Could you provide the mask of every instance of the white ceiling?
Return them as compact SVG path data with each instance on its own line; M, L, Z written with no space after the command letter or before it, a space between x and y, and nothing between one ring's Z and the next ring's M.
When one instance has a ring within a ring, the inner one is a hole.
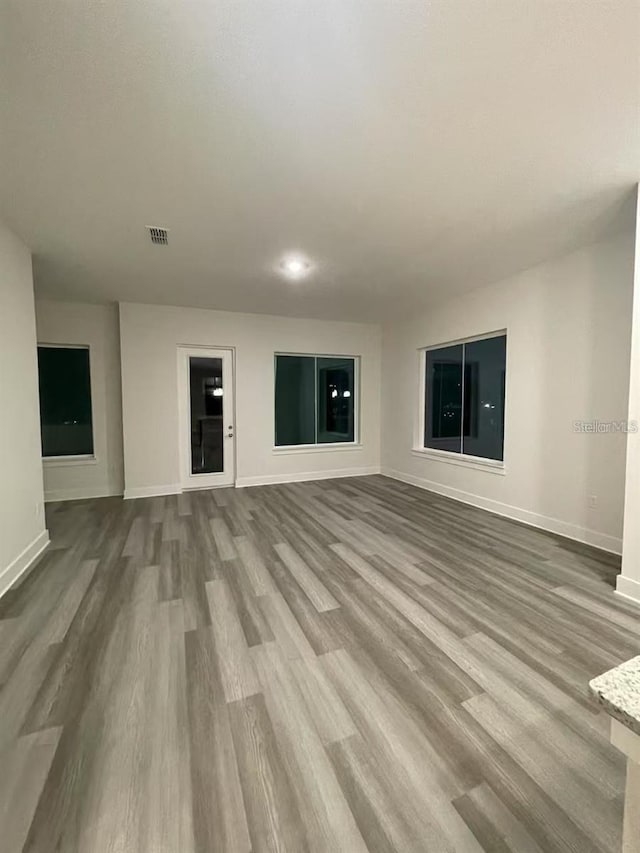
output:
M505 276L625 226L631 213L630 196L640 173L639 94L640 0L181 0L0 0L4 94L1 105L0 213L33 249L38 294L64 299L144 301L292 315L368 320L398 315ZM298 249L307 253L317 267L303 282L286 282L273 269L284 252ZM151 246L145 225L169 227L169 247Z

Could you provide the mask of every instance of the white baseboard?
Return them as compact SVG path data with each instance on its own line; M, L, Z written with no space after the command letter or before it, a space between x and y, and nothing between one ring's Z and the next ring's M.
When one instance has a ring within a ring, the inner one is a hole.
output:
M122 490L112 487L100 487L96 488L80 487L75 488L59 489L45 491L44 496L45 503L70 501L73 500L99 498L117 496L122 496Z
M623 575L618 575L616 583L616 593L622 597L632 601L637 604L640 604L640 582L627 577Z
M241 477L236 479L235 487L240 488L255 486L338 478L370 475L381 473L378 466L365 468L362 467L300 473L268 475L252 477ZM124 500L148 497L172 495L182 493L183 489L181 484L170 484L135 488L124 490Z
M618 555L622 553L622 539L570 523L477 495L409 474L384 467L380 470L383 475L453 499L523 523L527 525L545 530Z
M45 528L0 574L0 597L13 586L22 574L26 572L49 545L49 533Z
M170 484L168 485L162 485L148 486L130 489L124 489L124 500L179 494L183 491L181 484Z
M333 470L259 476L255 477L241 477L236 479L236 488L255 486L301 482L371 475L380 473L380 469L377 465L372 467L365 467L345 468Z

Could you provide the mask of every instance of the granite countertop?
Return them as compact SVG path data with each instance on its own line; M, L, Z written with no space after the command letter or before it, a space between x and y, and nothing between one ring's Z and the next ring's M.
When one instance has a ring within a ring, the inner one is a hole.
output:
M637 656L595 678L589 682L590 689L601 706L613 717L640 736L640 656Z

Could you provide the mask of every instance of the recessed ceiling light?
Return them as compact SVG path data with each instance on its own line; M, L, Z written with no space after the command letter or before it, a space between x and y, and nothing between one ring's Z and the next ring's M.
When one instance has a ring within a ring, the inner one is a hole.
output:
M280 264L280 270L288 277L292 279L298 279L303 277L311 270L311 264L307 259L299 255L289 255L284 257Z

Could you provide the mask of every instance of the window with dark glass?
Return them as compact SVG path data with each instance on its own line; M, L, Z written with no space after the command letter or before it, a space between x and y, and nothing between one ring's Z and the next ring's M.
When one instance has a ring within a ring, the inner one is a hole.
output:
M506 358L506 334L427 350L425 354L425 392L424 447L499 461L503 461Z
M92 455L94 451L93 439L89 349L85 347L38 346L38 365L42 455L48 457Z
M355 358L300 355L275 355L275 446L287 446L355 442Z

